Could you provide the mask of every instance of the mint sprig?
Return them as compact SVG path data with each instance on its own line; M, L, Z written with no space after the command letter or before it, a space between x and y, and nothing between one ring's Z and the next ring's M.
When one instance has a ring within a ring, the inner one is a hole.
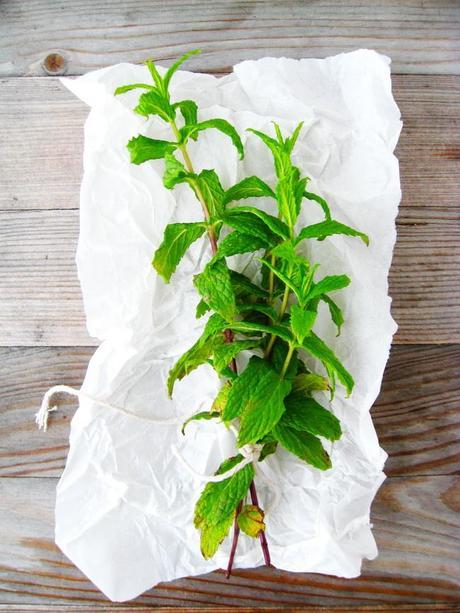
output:
M316 279L319 263L311 262L299 249L304 240L321 240L337 235L360 238L367 246L370 241L365 234L334 219L327 200L306 189L310 179L292 162L292 154L302 129L302 122L286 137L275 122L273 135L250 129L251 133L264 143L273 159L277 183L271 186L257 176L246 177L232 186L224 186L214 168L195 171L187 146L190 139L197 140L208 129L218 130L227 137L241 159L244 155L243 143L236 129L224 118L200 119L198 106L194 100L172 100L169 88L174 74L186 59L199 51L191 51L180 58L162 75L152 60L146 62L153 83L123 84L115 90L115 96L139 89L139 99L133 111L146 117L152 116L170 125L172 140L159 140L143 134L133 137L127 145L132 164L143 164L151 160L164 159L163 185L169 190L185 182L194 193L203 213L203 222L168 224L165 229L163 240L153 256L152 265L165 282L174 282L174 273L190 246L207 234L213 256L193 281L200 298L196 312L197 318L210 314L201 336L177 361L170 371L167 384L169 396L173 393L175 383L203 364L211 365L222 380L222 386L209 410L199 412L184 423L182 432L190 422L216 420L237 432L237 447L257 445L259 463L283 449L299 458L314 470L329 470L332 464L321 440L337 441L343 433L339 420L312 395L329 390L333 396L337 381L351 394L354 384L353 377L332 350L314 331L319 304L325 302L338 334L344 323L343 312L329 294L346 288L352 280L346 275L326 275ZM259 504L254 482L257 462L246 463L238 470L244 456L238 454L223 461L216 474L223 475L232 468L231 476L207 484L196 503L194 522L201 535L201 552L206 559L213 556L234 524L234 533L228 568L230 574L240 531L260 540L266 564L271 564L265 533L265 515ZM256 284L244 274L228 268L227 257L242 253L254 253L260 266L262 284ZM297 229L299 214L305 201L320 205L325 220ZM251 204L239 204L241 200L266 198L276 201L278 213L274 216ZM305 353L311 356L324 367L321 373L308 370L301 358ZM242 373L237 371L236 358L247 350L253 354Z

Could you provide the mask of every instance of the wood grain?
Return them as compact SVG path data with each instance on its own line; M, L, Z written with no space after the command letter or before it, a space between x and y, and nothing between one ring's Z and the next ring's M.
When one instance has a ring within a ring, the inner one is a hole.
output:
M458 409L460 402L460 346L399 346L393 348L383 381L382 391L372 411L373 418L382 447L390 454L385 469L387 474L393 476L432 475L446 475L458 473L460 454L460 430ZM0 389L0 406L4 407L0 424L0 476L29 477L43 476L56 477L62 473L68 448L69 422L77 406L75 400L63 395L57 397L59 411L50 417L50 427L46 434L35 429L34 417L45 391L54 384L61 383L79 387L94 349L81 347L67 348L37 348L0 348L0 361L3 365L2 382Z
M379 559L365 564L362 578L350 580L311 574L295 574L262 568L236 572L230 583L221 572L162 584L134 601L132 605L193 606L265 606L292 607L305 605L352 606L379 604L411 604L415 606L436 602L450 604L459 603L459 562L458 513L460 509L459 480L453 477L390 478L383 485L373 506L372 519L380 551ZM39 604L56 605L106 603L105 599L57 549L53 542L53 526L52 513L56 480L41 478L0 479L0 585L3 603Z
M90 0L82 0L56 5L45 0L11 0L0 4L0 20L2 31L0 47L0 76L45 75L44 65L73 75L121 61L140 62L151 56L165 62L192 48L201 48L203 53L191 63L192 69L210 72L228 70L232 64L245 59L255 59L266 55L296 57L322 57L362 47L369 47L392 56L394 72L433 74L460 74L460 7L456 0L384 0L364 4L358 0L304 2L300 0L288 0L279 4L268 0L217 0L211 3L204 0L179 1L99 0L96 4ZM47 56L57 51L65 62L46 61Z
M77 207L82 151L82 123L87 110L53 79L9 79L0 83L0 124L6 136L0 143L0 154L6 161L0 171L0 203L7 210L2 214L0 276L0 345L72 345L95 344L86 334L79 286L73 262L78 229L77 212L56 209ZM398 343L460 342L459 278L460 250L459 152L460 132L459 112L460 77L409 77L395 78L395 93L401 106L406 125L397 152L400 159L404 195L398 222L398 238L390 281L390 291L394 298L393 314L400 326L396 339ZM9 153L11 149L19 152L20 161ZM31 136L25 143L23 135L26 130Z

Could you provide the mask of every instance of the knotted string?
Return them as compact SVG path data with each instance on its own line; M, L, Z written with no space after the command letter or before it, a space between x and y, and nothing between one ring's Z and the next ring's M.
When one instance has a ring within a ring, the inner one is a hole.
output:
M177 423L177 418L158 419L140 415L131 412L122 407L116 406L87 394L81 391L66 385L56 385L49 389L44 395L40 409L36 414L36 421L38 428L47 431L49 413L58 410L58 405L51 406L50 400L53 395L57 393L65 393L77 397L81 400L85 400L90 401L105 407L135 418L159 425L168 425Z
M47 432L49 413L59 410L57 405L51 406L51 399L54 394L59 393L65 393L77 397L81 400L86 400L116 411L128 416L159 425L169 425L178 424L178 418L174 418L158 419L140 415L131 412L122 407L114 405L94 397L81 391L66 385L57 385L52 387L45 393L39 410L36 414L35 420L39 428ZM247 465L253 463L255 469L262 449L262 445L256 444L248 444L239 448L238 452L243 456L241 461L228 470L220 474L209 475L200 473L193 468L185 459L182 455L177 446L172 446L172 452L182 465L196 478L202 481L216 483L221 482L231 477ZM280 497L280 492L278 487L272 480L268 478L259 464L259 473L262 477L273 490L275 495L275 500L271 506L274 507L278 504ZM230 425L230 429L237 439L238 432L234 425Z

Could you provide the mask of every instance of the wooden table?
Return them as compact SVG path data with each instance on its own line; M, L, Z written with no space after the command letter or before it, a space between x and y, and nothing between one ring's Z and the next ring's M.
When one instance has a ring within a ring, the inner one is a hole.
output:
M381 442L390 455L386 468L388 476L371 510L380 552L378 560L365 564L362 576L355 580L263 569L237 571L229 583L221 572L160 585L123 608L140 607L271 607L381 610L395 607L412 611L454 610L460 601L459 529L456 514L459 508L457 408L460 396L460 163L460 1L414 0L216 1L76 0L72 2L6 0L0 4L0 237L0 401L0 609L57 611L115 609L56 548L53 541L53 510L55 485L65 462L69 424L75 403L64 400L47 435L36 431L33 419L44 391L57 381L79 386L96 342L87 335L74 259L78 229L78 201L82 167L83 123L88 110L58 83L57 74L75 75L120 61L139 62L151 56L166 64L187 49L200 47L204 52L189 63L188 68L222 74L239 60L264 56L321 57L361 47L370 47L393 57L394 90L405 124L398 149L404 195L398 222L398 238L390 280L393 314L400 325L385 375L383 390L372 412Z

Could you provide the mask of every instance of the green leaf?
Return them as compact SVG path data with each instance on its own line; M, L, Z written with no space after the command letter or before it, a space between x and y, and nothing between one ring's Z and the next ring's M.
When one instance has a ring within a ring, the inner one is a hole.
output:
M274 335L288 342L292 342L292 337L288 328L281 325L266 325L261 323L245 321L238 321L236 322L232 322L228 324L228 328L235 331L244 333L257 332L261 332Z
M195 183L192 182L191 184L198 196L196 189L197 184L206 204L212 218L218 218L223 213L224 209L223 203L224 191L222 187L218 176L214 170L208 170L204 169L195 178Z
M189 180L191 176L187 171L183 164L171 153L165 153L165 169L163 177L163 183L166 188L171 189L178 184Z
M213 339L210 337L206 338L200 337L196 343L178 359L169 372L167 383L168 394L170 398L172 395L175 382L182 379L192 371L202 364L206 363L212 354L213 346Z
M228 400L228 396L231 388L231 382L227 380L220 389L216 397L213 402L212 407L212 411L221 414L224 410Z
M244 151L242 142L238 133L236 130L227 120L219 118L215 118L200 122L190 126L186 126L180 129L183 143L186 143L187 139L198 132L209 129L216 129L228 136L237 150L240 158L243 159L244 155Z
M167 91L164 85L163 80L156 67L152 60L147 60L145 63L147 66L151 76L155 84L158 89L163 95L167 95Z
M270 356L270 360L275 370L279 373L281 373L289 348L289 344L277 338L273 346ZM298 357L298 352L294 351L287 370L284 376L285 379L289 380L293 380L302 364Z
M202 555L206 559L213 557L217 551L219 546L228 534L233 522L233 514L231 514L216 525L210 525L204 522L200 526L201 535L200 536L200 547Z
M332 413L321 406L317 401L310 397L305 396L304 392L292 392L285 400L285 404L286 410L280 421L280 425L295 429L301 431L305 431L317 436L321 436L329 440L334 441L338 440L341 436L342 432L340 422Z
M317 313L315 311L305 310L298 305L292 305L290 312L291 316L290 320L291 328L299 343L302 344L305 337L309 335L317 317Z
M334 353L321 339L312 332L304 341L302 346L313 356L320 360L326 368L334 373L346 389L348 394L350 394L354 386L354 380L350 373L348 372Z
M262 220L270 231L283 239L288 239L290 234L289 229L283 221L255 207L245 206L233 207L227 211L232 215L239 213L248 213L253 215Z
M190 57L201 53L201 50L197 49L188 52L183 55L175 62L169 67L164 76L163 81L166 92L169 90L169 86L171 79L174 74L185 61Z
M275 453L278 445L278 441L269 441L271 442L264 443L258 460L260 462L264 461L266 457Z
M239 232L257 237L265 241L266 244L273 245L278 242L278 238L273 233L265 222L251 213L239 211L236 209L228 209L221 217L222 221Z
M292 134L290 138L286 138L285 143L285 148L288 153L292 153L294 147L296 143L301 130L303 126L304 122L302 120L297 126Z
M222 259L217 261L208 263L202 273L194 277L194 282L197 289L201 296L210 307L213 310L220 314L225 320L229 321L233 320L236 314L236 302L230 275L229 270Z
M229 202L255 197L270 197L275 198L275 194L272 190L266 183L256 176L251 176L244 179L227 190L224 199L224 204L231 203Z
M240 313L251 312L255 311L263 314L273 321L276 321L278 317L276 310L272 307L266 304L252 303L246 304L238 304L238 310Z
M204 314L210 310L210 308L204 300L200 300L198 304L197 303L196 311L195 315L197 319L201 318Z
M176 148L176 144L168 141L158 140L139 135L139 136L133 138L128 142L127 147L130 154L131 163L138 165L144 163L145 161L164 158L167 153L172 153Z
M278 178L283 177L293 167L288 153L285 151L284 146L268 135L260 131L252 129L247 130L260 138L271 151L274 159L276 173Z
M291 228L295 226L298 214L298 206L295 194L295 190L299 176L299 172L297 168L293 168L280 177L277 186L276 194L278 203L279 211L281 216Z
M253 505L244 505L237 517L237 523L242 532L253 538L257 538L261 532L265 530L264 515L264 511L257 506Z
M330 275L332 276L327 276L322 279L317 283L313 284L308 294L308 300L312 300L314 298L330 292L338 290L347 287L351 283L351 279L346 275Z
M261 343L257 340L247 340L228 342L222 340L221 342L215 343L213 353L213 366L218 373L220 374L241 351L252 349L256 347Z
M178 264L192 243L200 237L205 231L205 225L202 223L175 223L166 226L162 243L156 251L152 263L157 272L161 275L166 282L169 282L171 276L174 272Z
M181 430L181 431L184 436L186 427L191 421L204 420L209 420L214 419L220 417L220 414L217 412L213 412L203 411L205 412L200 412L193 415L186 420L183 424Z
M260 261L266 266L290 289L294 292L298 299L301 304L303 301L303 294L300 288L295 284L291 278L286 275L277 268L271 264L268 260L261 258Z
M175 119L175 111L168 101L159 91L154 89L145 93L140 96L138 104L133 110L138 114L147 117L151 115L156 115L165 121L168 122Z
M278 373L263 359L253 356L250 360L246 368L233 383L229 393L227 404L223 413L223 420L229 421L237 417L241 419L237 446L253 443L272 430L273 426L278 422L285 409L283 401L291 388L291 383L282 379Z
M195 512L194 521L195 527L200 528L204 523L210 526L215 526L224 521L228 516L232 516L238 505L248 492L249 486L254 476L254 470L251 462L245 466L233 475L220 482L208 482L195 506ZM216 472L216 475L223 474L242 461L243 457L239 454L224 461Z
M302 228L296 239L296 244L303 240L312 238L323 239L329 236L340 234L349 236L358 237L367 245L369 244L369 239L367 235L361 232L334 220L328 220Z
M219 332L223 332L227 326L225 319L217 313L213 313L209 318L205 326L203 333L203 337L206 338L216 335Z
M140 89L145 89L150 90L154 89L153 86L147 84L141 83L135 83L137 84L132 84L128 85L120 86L116 88L114 94L115 96L126 93L127 92L132 90L142 88Z
M320 205L325 215L326 220L330 221L331 219L331 214L329 206L326 201L326 200L316 194L311 192L305 191L303 195L305 198L314 201Z
M307 463L321 470L328 470L332 465L329 456L323 447L320 440L313 435L307 432L303 432L278 424L274 429L274 433L277 439L284 448Z
M247 295L256 297L265 298L268 296L268 292L263 288L256 285L249 280L244 274L232 270L230 271L231 277L231 282L236 296L245 296Z
M237 231L233 231L220 241L216 255L213 257L216 259L227 257L237 254L241 254L258 250L266 247L268 245L261 238L247 234L242 233Z
M315 373L301 373L296 376L293 381L293 390L297 392L325 391L329 389L328 380L324 377Z
M193 125L197 123L197 117L198 107L196 103L192 100L184 100L174 104L173 106L175 109L179 109L184 119L185 125Z
M324 295L320 297L328 306L329 310L332 320L337 327L337 336L340 336L341 328L344 323L344 318L341 309L328 295Z

